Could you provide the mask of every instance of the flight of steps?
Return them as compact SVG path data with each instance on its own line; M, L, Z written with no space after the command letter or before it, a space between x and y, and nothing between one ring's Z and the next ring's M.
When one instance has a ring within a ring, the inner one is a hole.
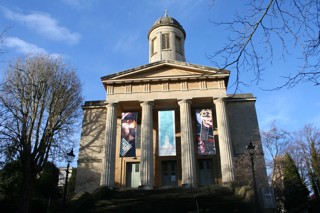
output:
M226 213L253 213L251 204L246 201L241 197L236 195L227 187L214 185L210 186L194 188L161 188L150 190L128 189L110 189L103 187L98 189L92 194L85 193L75 198L69 203L67 212L113 212L117 213L124 212L135 212L139 213L148 212L156 213L158 212L165 213L169 212L180 213L203 212Z

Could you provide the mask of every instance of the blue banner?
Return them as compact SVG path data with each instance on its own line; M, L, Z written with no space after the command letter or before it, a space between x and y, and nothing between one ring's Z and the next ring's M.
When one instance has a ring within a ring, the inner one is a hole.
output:
M160 111L158 112L159 124L159 139L158 137L159 143L159 156L175 156L176 154L176 148L175 127L175 112L172 110L168 111Z

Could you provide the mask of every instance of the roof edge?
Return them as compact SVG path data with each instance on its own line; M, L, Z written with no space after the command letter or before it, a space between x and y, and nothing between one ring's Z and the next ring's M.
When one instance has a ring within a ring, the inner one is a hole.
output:
M126 74L135 71L150 68L156 66L164 65L181 66L188 66L194 68L210 70L218 72L216 73L219 74L230 74L230 72L229 70L221 69L213 67L195 64L190 63L186 62L170 60L160 60L162 61L158 61L140 66L126 70L115 73L101 77L101 79L102 81L110 79L110 78Z

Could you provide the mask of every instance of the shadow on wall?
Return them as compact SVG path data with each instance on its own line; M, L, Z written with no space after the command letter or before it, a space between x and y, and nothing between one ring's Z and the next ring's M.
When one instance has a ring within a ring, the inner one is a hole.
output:
M86 108L86 103L84 107L84 115L82 125L81 141L79 150L78 169L76 181L76 193L87 191L87 192L91 192L100 186L100 175L102 166L103 148L103 141L105 141L105 130L106 110L104 102L97 102L99 107L91 108Z

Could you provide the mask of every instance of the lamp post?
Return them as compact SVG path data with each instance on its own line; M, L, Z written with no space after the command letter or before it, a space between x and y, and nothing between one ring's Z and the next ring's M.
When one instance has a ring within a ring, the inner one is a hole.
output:
M251 160L251 164L253 180L253 184L254 194L256 210L258 213L259 209L259 200L256 181L255 175L254 162L255 146L256 145L253 145L251 141L250 141L248 145L247 144L246 148L248 151L250 155Z
M66 155L68 164L67 163L66 176L64 189L63 202L63 208L65 212L66 202L67 190L68 176L70 172L69 173L69 168L70 164L73 160L75 156L73 152L73 149L71 149L71 151Z

